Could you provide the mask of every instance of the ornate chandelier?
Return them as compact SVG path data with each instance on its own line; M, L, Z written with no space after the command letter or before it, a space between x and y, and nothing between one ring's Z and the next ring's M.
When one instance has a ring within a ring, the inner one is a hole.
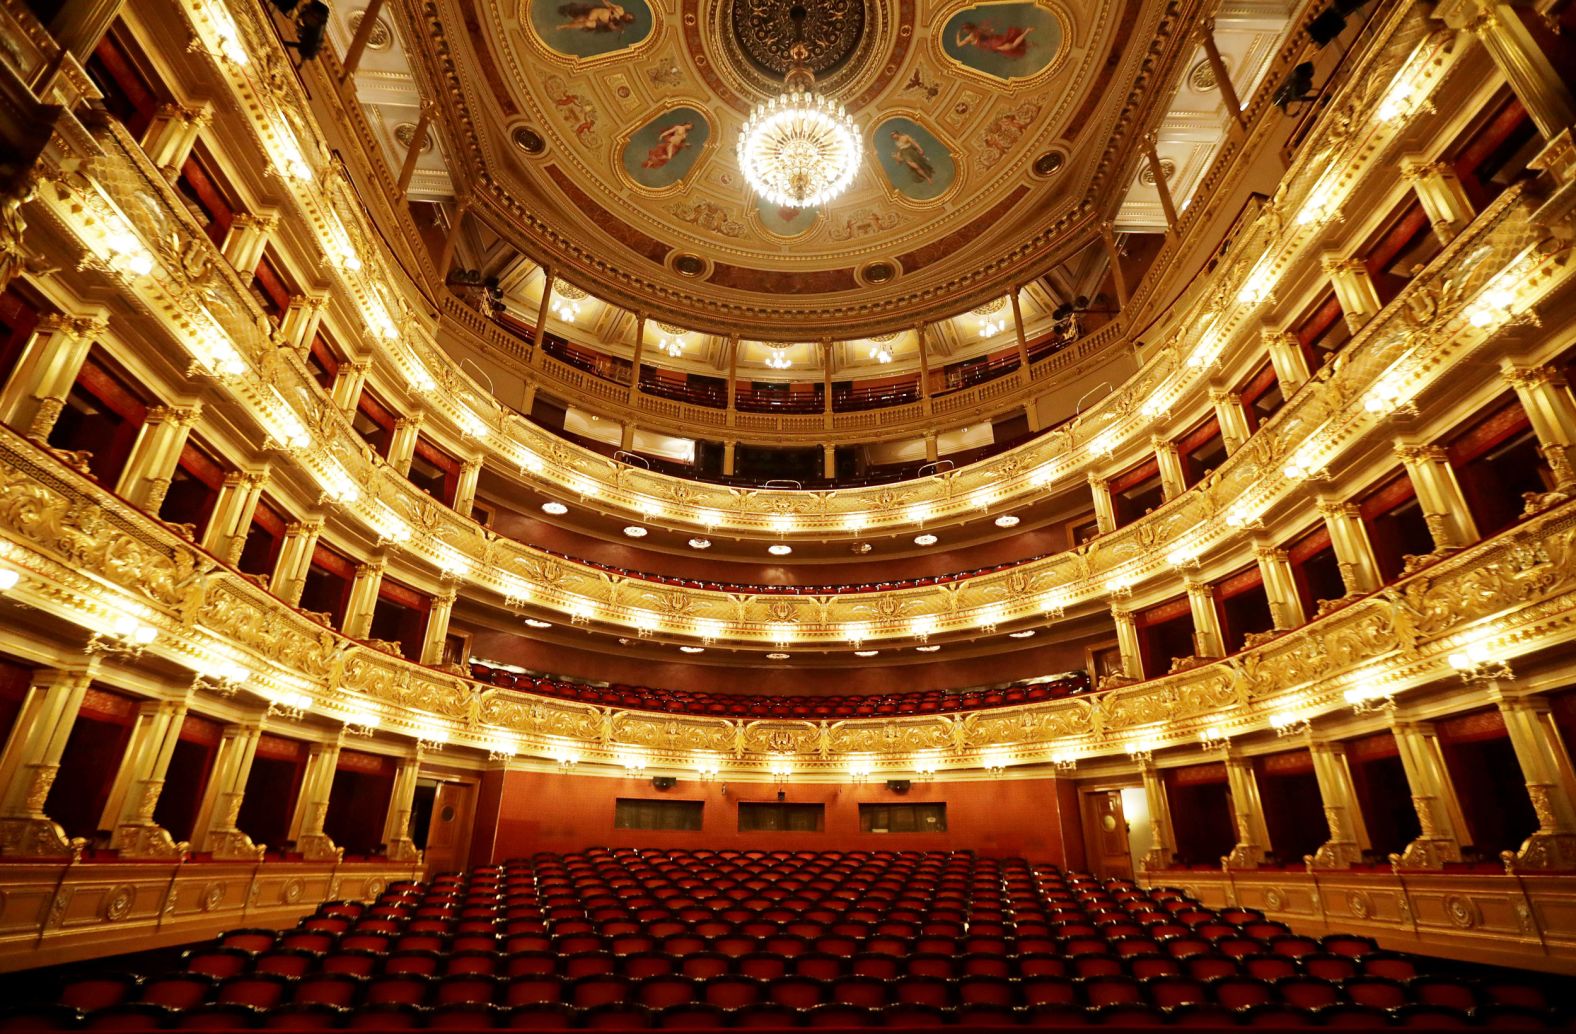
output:
M793 62L785 78L786 93L756 106L746 121L738 145L738 158L743 174L754 191L769 202L784 207L809 208L831 201L849 186L860 165L862 143L858 127L840 103L814 93L814 76L808 65L809 51L802 42L796 42L789 51Z

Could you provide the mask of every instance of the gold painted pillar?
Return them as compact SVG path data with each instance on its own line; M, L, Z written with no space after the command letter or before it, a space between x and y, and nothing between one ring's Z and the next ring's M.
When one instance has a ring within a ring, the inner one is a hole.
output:
M1215 602L1214 586L1210 584L1189 580L1184 583L1194 628L1193 638L1195 655L1202 658L1224 656L1223 637Z
M335 405L347 414L355 414L372 364L371 358L363 357L344 361L338 365L331 391L331 398Z
M156 406L149 409L145 421L140 429L116 489L125 499L152 515L157 516L168 490L193 425L201 416L201 403L194 403L188 408Z
M1251 869L1259 867L1265 860L1271 846L1255 775L1250 760L1229 748L1224 759L1235 829L1238 839L1231 852L1221 860L1224 866L1234 869Z
M1176 851L1175 836L1164 782L1152 760L1141 760L1139 764L1143 787L1150 814L1151 836L1151 848L1140 862L1140 870L1149 871L1163 869L1171 864Z
M1414 193L1429 219L1436 238L1441 245L1446 245L1464 230L1475 216L1474 208L1458 176L1449 164L1442 162L1432 162L1414 156L1401 159L1402 177L1411 184Z
M383 841L388 859L394 862L408 862L419 864L422 860L422 854L411 838L411 821L421 759L419 749L415 756L401 758L397 764L387 811L383 836Z
M103 813L100 828L112 830L110 846L127 859L180 858L189 845L175 843L167 832L154 821L154 812L163 790L167 773L187 711L186 699L151 701L142 705Z
M1489 691L1502 715L1526 783L1528 793L1540 826L1515 853L1518 865L1530 869L1568 870L1576 866L1576 786L1563 756L1563 746L1546 699L1508 696L1495 684Z
M323 831L341 745L337 739L326 743L315 743L311 746L290 828L290 836L305 861L339 861L344 853Z
M1436 550L1452 550L1466 547L1480 537L1444 449L1440 446L1396 441L1395 448L1415 491Z
M1009 298L1014 321L1015 337L1017 352L1020 364L1020 379L1026 384L1028 383L1030 362L1026 339L1026 334L1021 310L1020 289L1014 285L1009 294Z
M1461 861L1462 837L1466 829L1431 725L1400 720L1391 715L1391 727L1396 740L1421 829L1420 835L1399 854L1399 863L1406 868L1439 869L1447 862Z
M551 267L543 267L544 279L537 317L533 330L532 339L533 344L528 365L533 366L539 365L544 343L552 293L555 283L555 274Z
M823 448L823 477L829 480L836 479L836 446L832 443L824 443Z
M723 475L730 477L734 476L735 470L736 448L737 442L729 440L724 442L723 469Z
M1178 222L1178 214L1161 161L1157 153L1157 135L1152 131L1144 135L1142 140L1143 152L1156 187L1160 203L1166 222L1168 235L1175 235Z
M297 606L304 590L305 582L324 522L319 518L289 523L286 527L270 583L270 591L290 606ZM244 542L244 529L241 534Z
M1115 508L1109 480L1090 474L1088 478L1096 519L1098 531L1103 534L1114 532L1117 527Z
M453 607L458 596L455 587L449 586L432 600L424 635L420 663L431 666L442 663Z
M1382 302L1372 278L1362 260L1327 254L1321 257L1321 267L1328 277L1350 330L1355 333L1382 308Z
M1566 491L1576 490L1576 401L1564 376L1557 368L1548 365L1524 367L1506 360L1502 364L1502 375L1515 391L1539 441L1539 450L1548 464L1559 489Z
M1366 593L1377 590L1381 583L1376 560L1356 505L1337 500L1318 498L1316 504L1329 532L1347 594Z
M369 635L380 587L387 565L387 557L379 556L357 565L346 606L342 631L348 638L365 640Z
M390 442L387 462L400 476L407 476L413 460L415 448L424 414L418 412L413 414L397 418Z
M231 471L225 477L201 544L207 550L231 565L238 562L270 472L266 465L260 472Z
M65 0L49 24L49 30L61 47L71 53L80 61L85 63L106 34L125 4L125 0Z
M261 857L266 845L256 845L237 825L245 790L262 732L260 724L251 723L225 725L192 834L192 843L196 851L211 854L215 861L258 861Z
M86 693L97 669L97 658L90 658L83 668L38 670L33 673L29 688L0 757L0 857L35 857L68 854L71 847L63 830L44 813L45 804L58 772L61 758Z
M1545 139L1551 140L1576 123L1576 101L1560 76L1549 54L1544 50L1523 19L1522 11L1531 19L1538 16L1531 8L1489 0L1465 0L1439 12L1453 28L1466 28L1476 35Z
M1345 749L1341 744L1314 739L1310 734L1309 749L1328 827L1329 839L1312 855L1304 859L1315 868L1332 869L1346 869L1360 861L1364 850L1371 846L1351 775Z
M739 338L737 334L730 334L727 339L728 356L729 360L727 383L727 395L726 404L728 425L732 426L736 409L737 385L737 376L739 353Z
M1266 327L1260 332L1283 396L1288 399L1310 379L1311 373L1306 355L1295 335L1287 331Z
M930 370L926 344L925 324L919 323L915 325L916 349L920 367L919 387L923 413L929 415L932 411ZM927 455L928 461L935 462L937 457L933 455Z
M1137 632L1135 617L1132 611L1124 607L1112 605L1111 612L1116 630L1120 662L1124 675L1128 678L1136 680L1143 678L1141 650Z
M451 268L471 202L470 195L466 194L456 198L452 220L437 262L437 271L441 277L447 277Z
M1262 543L1255 543L1253 549L1255 559L1259 568L1265 593L1271 610L1275 629L1286 630L1297 628L1305 623L1306 619L1287 551Z
M310 351L311 345L319 330L327 301L327 297L297 297L290 300L281 324L281 334L289 344L303 355Z
M638 404L638 398L640 391L641 367L644 354L646 317L645 313L637 313L635 339L631 367L631 376L628 393L628 403L633 406Z
M221 251L234 270L246 281L250 281L260 263L270 237L278 225L279 218L276 213L243 213L234 216Z
M1110 221L1103 221L1100 225L1101 237L1108 255L1108 259L1118 299L1119 312L1127 309L1129 298L1129 289L1121 265L1121 253L1115 238L1114 227Z
M201 133L212 122L212 109L206 103L192 110L171 102L159 107L142 142L143 149L148 157L170 183L176 182Z
M420 157L424 150L435 114L435 107L431 102L423 100L417 122L398 177L397 186L397 193L402 199L407 195Z
M44 440L49 436L95 340L107 327L107 315L82 317L47 315L40 320L0 396L0 420L30 438Z
M480 471L482 467L482 458L478 456L471 459L462 464L456 486L456 491L452 509L462 517L469 517L473 512Z
M1202 47L1229 116L1232 120L1231 133L1240 138L1247 131L1247 124L1237 94L1219 50L1214 35L1215 23L1213 18L1204 18L1195 29L1195 38Z
M1150 443L1155 454L1164 498L1168 501L1174 499L1186 490L1185 475L1177 443L1156 435L1151 437Z
M1228 455L1233 454L1249 440L1251 433L1240 394L1222 389L1211 388L1208 393L1215 410L1222 437L1222 441Z

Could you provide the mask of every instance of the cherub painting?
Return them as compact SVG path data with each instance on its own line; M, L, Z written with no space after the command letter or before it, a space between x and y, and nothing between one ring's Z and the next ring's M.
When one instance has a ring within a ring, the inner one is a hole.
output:
M955 177L955 163L949 149L931 132L912 119L905 117L891 117L874 130L872 148L891 186L900 193L913 200L924 201L938 197L950 188Z
M1001 80L1008 80L1033 76L1044 70L1060 50L1062 43L1061 25L1049 9L1029 0L1008 0L1004 2L976 4L956 13L946 23L941 40L943 50L948 57L974 70Z
M530 25L542 42L554 50L567 56L583 58L600 56L639 44L650 36L653 26L653 17L647 0L527 0Z
M638 185L655 190L661 190L672 186L685 178L697 163L709 140L710 126L703 114L695 109L685 106L664 112L633 131L623 146L621 159L624 170Z

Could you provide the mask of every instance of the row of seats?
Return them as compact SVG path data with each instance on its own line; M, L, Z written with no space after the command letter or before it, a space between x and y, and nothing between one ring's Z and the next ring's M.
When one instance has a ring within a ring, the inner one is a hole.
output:
M51 1027L224 1026L638 1027L1151 1024L1510 1026L1550 1023L1555 1016L1539 987L1488 972L1475 979L1428 971L1423 959L1381 950L1371 939L1352 935L1301 936L1250 908L1207 909L1178 891L1072 874L1017 859L982 859L968 852L798 852L658 851L622 848L536 856L425 882L396 882L373 903L330 902L289 930L240 929L186 952L180 970L159 974L94 973L67 983L54 1006L12 1018Z
M552 550L545 547L536 547L545 553L580 564L629 578L694 589L752 595L799 595L814 596L872 592L881 592L948 583L997 572L1036 562L1052 555L1048 553L968 570L914 578L868 583L806 585L778 585L724 582L700 579L691 579L636 570Z
M601 686L515 672L476 661L471 664L472 676L483 683L593 704L667 712L729 717L825 719L948 713L1060 699L1091 691L1089 676L1081 671L1061 674L1051 679L987 690L953 691L934 690L880 694L787 695L753 696L643 687L620 684Z

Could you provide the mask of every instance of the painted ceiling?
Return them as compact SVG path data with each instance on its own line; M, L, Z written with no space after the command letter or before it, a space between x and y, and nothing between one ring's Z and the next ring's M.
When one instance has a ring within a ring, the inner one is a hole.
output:
M734 145L751 106L778 91L792 30L787 0L433 0L400 10L387 70L358 75L358 92L397 155L402 78L394 69L409 60L441 99L431 162L418 164L415 191L470 194L473 215L559 277L608 302L703 330L770 339L848 338L955 315L1024 286L1097 240L1101 219L1152 231L1155 187L1143 182L1138 127L1160 124L1162 157L1170 160L1165 130L1192 95L1174 167L1181 176L1200 173L1224 124L1217 94L1187 87L1203 56L1189 30L1199 19L1190 0L984 0L802 0L804 33L821 88L847 105L862 128L866 150L850 191L819 210L789 210L756 201L738 169ZM1216 21L1259 17L1246 31L1217 30L1240 91L1250 90L1285 20L1261 15L1277 0L1231 0L1245 12L1218 11Z

